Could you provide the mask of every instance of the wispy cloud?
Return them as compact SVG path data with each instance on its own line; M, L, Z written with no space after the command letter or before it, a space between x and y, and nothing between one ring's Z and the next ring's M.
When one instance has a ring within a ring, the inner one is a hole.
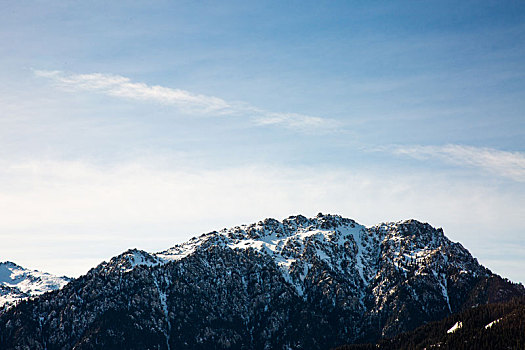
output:
M325 131L329 129L335 129L337 122L331 119L311 116L295 113L272 112L242 103L230 103L218 97L196 94L189 91L131 81L129 78L117 75L97 73L85 74L67 74L61 71L34 70L36 76L50 79L60 87L76 90L92 91L115 97L142 101L146 101L171 105L185 112L193 114L214 115L248 116L254 120L255 125L275 125L282 126L300 131Z
M97 73L89 74L65 74L60 71L56 71L34 70L35 74L39 77L49 78L61 86L81 90L94 91L116 97L174 105L182 109L195 112L208 113L212 112L219 113L226 111L231 107L227 102L219 98L196 94L180 89L174 89L156 85L149 85L142 83L133 82L128 78L123 76Z
M490 148L483 148L468 146L451 144L442 146L403 146L392 148L393 154L403 155L418 159L424 159L437 158L453 164L478 168L502 176L521 182L525 182L525 154L518 152L511 152L498 150Z
M333 120L323 118L304 115L296 113L275 113L257 109L253 111L260 115L256 119L256 123L259 125L285 125L292 128L305 130L312 129L323 129L336 127L337 123Z

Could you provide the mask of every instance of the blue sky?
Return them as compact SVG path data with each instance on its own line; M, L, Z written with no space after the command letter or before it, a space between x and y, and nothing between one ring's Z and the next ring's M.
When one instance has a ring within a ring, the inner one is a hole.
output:
M410 2L344 1L192 2L188 1L66 2L3 2L0 17L0 207L0 258L59 274L80 275L101 261L132 247L158 252L200 233L270 217L282 218L296 214L337 213L367 225L414 218L442 227L451 240L459 241L493 271L517 281L524 281L525 167L525 4L517 1Z

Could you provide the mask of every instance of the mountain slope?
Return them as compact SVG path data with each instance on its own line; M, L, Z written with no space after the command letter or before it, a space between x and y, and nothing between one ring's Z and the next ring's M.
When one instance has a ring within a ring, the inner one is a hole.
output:
M0 262L0 310L4 305L7 307L12 305L21 300L47 292L60 289L72 279L65 277L59 277L46 273L30 270L22 267L14 263L8 261L6 262Z
M450 316L442 320L430 323L420 327L410 332L403 333L391 339L382 340L376 344L348 345L339 347L335 350L370 349L427 349L433 347L443 349L525 349L525 298L521 297L505 303L500 303L481 305Z
M179 349L232 348L323 348L361 341L372 341L397 334L477 304L498 301L523 292L523 288L506 281L493 288L496 276L482 266L462 246L447 239L441 230L414 220L383 224L368 228L340 216L320 214L314 218L294 216L280 222L272 219L205 234L157 254L130 250L95 268L58 291L44 295L36 300L22 303L0 317L0 347L61 348L93 349L106 348L175 348Z

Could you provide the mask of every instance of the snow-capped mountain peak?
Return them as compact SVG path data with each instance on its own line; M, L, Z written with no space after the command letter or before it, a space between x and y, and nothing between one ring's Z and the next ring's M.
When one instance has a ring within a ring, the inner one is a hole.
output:
M0 262L0 306L13 304L17 301L42 294L46 292L62 288L66 284L72 279L65 277L58 277L50 274L24 268L10 261Z

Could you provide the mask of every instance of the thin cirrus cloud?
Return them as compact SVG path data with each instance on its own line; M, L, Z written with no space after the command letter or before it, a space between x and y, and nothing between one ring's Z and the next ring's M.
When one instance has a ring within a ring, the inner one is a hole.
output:
M424 159L437 158L452 164L468 166L477 168L520 182L525 182L525 154L518 152L511 152L498 150L490 148L484 148L460 145L451 144L442 146L401 146L392 149L393 154L408 156L417 159Z
M332 119L311 116L295 113L272 112L242 103L230 103L218 97L196 94L189 91L131 81L129 78L117 75L97 73L85 74L67 74L61 71L34 70L36 76L49 79L61 87L76 90L91 91L119 98L124 98L139 101L151 102L171 105L187 113L205 115L247 116L251 117L256 125L260 126L269 125L283 126L299 131L320 131L335 128L338 123Z

